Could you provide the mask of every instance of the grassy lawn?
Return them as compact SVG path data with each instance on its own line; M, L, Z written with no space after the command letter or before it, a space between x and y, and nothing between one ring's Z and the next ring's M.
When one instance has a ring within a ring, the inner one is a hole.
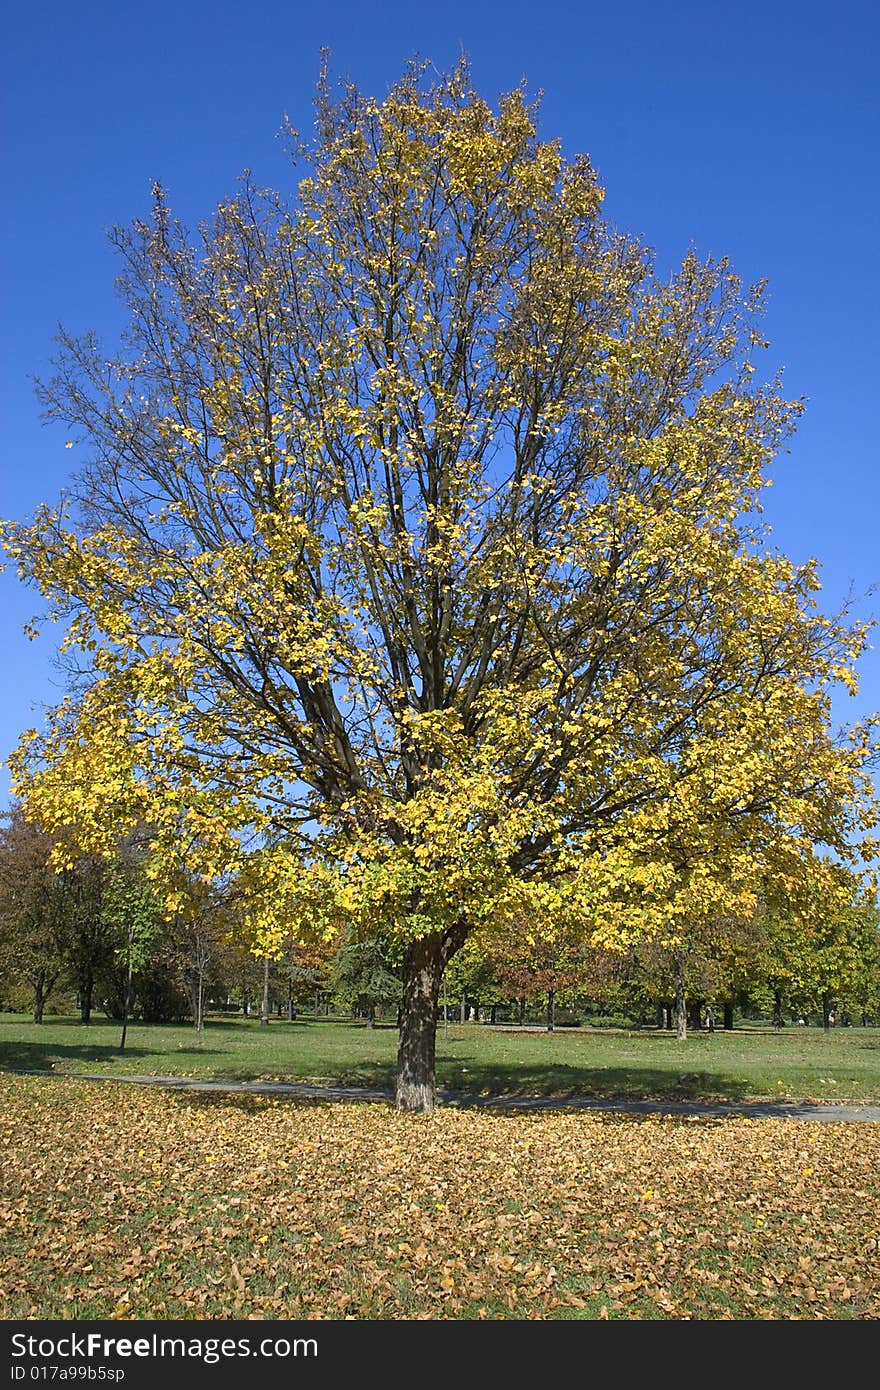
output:
M0 1135L4 1156L0 1185L0 1317L86 1319L340 1318L385 1319L875 1319L880 1317L880 1270L876 1227L865 1215L880 1208L880 1125L808 1124L772 1119L485 1112L444 1109L431 1116L400 1115L388 1103L349 1105L156 1090L0 1075Z
M581 1094L607 1097L709 1098L880 1101L880 1030L855 1027L829 1030L788 1027L778 1032L750 1027L730 1032L696 1032L681 1044L671 1034L649 1030L559 1030L552 1035L503 1027L450 1024L447 1035L440 1026L437 1039L438 1079L441 1087L472 1092L547 1095ZM96 1022L85 1028L75 1020L50 1017L41 1026L9 1014L0 1016L0 1070L45 1069L68 1073L165 1074L246 1079L321 1080L389 1087L393 1084L397 1030L329 1019L274 1020L266 1030L256 1020L211 1019L200 1039L189 1027L131 1025L125 1053L118 1053L119 1026Z

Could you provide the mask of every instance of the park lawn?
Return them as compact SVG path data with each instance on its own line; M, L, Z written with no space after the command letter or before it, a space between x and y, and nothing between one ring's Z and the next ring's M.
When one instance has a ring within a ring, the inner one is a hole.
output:
M828 1030L792 1027L692 1033L683 1044L671 1034L652 1030L560 1029L551 1035L538 1031L470 1024L437 1029L437 1074L440 1087L470 1093L676 1099L699 1098L758 1098L828 1101L880 1101L880 1030L855 1027ZM204 1078L305 1080L365 1085L392 1088L398 1032L389 1025L373 1028L339 1019L273 1020L267 1029L250 1019L210 1019L200 1037L188 1026L130 1025L126 1050L119 1054L119 1027L102 1022L89 1025L50 1016L41 1026L9 1014L0 1016L0 1070L45 1069L67 1073L184 1075Z
M789 1120L441 1110L430 1116L399 1115L389 1103L348 1104L195 1093L10 1075L0 1077L0 1127L4 1156L0 1193L4 1238L0 1260L0 1317L7 1319L336 1319L875 1319L880 1317L880 1266L876 1226L865 1215L880 1209L880 1124L798 1123Z

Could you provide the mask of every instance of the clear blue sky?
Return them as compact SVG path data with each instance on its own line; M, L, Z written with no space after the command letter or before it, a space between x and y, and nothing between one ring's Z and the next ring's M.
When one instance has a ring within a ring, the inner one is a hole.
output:
M815 554L822 562L825 607L833 610L852 588L862 616L880 616L880 595L867 593L880 579L877 407L880 402L880 240L878 220L880 9L873 0L731 2L632 0L626 5L555 0L480 0L432 5L314 0L153 0L148 4L46 0L6 8L2 60L2 276L0 514L21 517L58 494L74 458L60 429L41 426L30 377L44 372L57 324L112 338L120 324L113 289L115 266L103 229L147 212L151 180L165 183L175 210L190 224L209 214L246 166L263 183L289 186L295 177L276 139L285 111L300 130L308 129L321 46L331 48L333 69L376 96L384 93L413 55L447 69L465 49L479 90L491 99L526 78L531 90L544 89L542 134L561 137L567 154L588 150L607 190L606 213L622 228L645 236L666 268L693 244L699 253L728 254L744 279L770 278L770 365L784 364L787 391L810 401L789 456L779 464L767 511L778 546L798 561ZM59 697L50 635L28 644L20 624L38 605L8 571L0 577L0 759L7 757L22 728L39 720L39 704ZM880 655L871 651L862 662L862 694L835 707L840 720L880 707ZM0 778L0 805L9 790L5 767Z

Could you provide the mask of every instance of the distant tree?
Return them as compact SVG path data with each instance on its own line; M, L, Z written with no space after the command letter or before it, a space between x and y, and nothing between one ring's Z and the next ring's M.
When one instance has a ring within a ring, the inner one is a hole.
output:
M561 993L574 991L585 979L587 956L582 928L576 923L569 923L567 929L558 929L548 933L542 932L539 925L531 925L515 918L493 931L488 945L487 954L499 987L504 995L528 1001L541 996L545 1002L546 1031L554 1032L557 999Z
M842 865L813 858L805 885L788 900L768 904L767 943L762 959L763 969L755 983L763 982L773 999L774 1012L781 1014L783 1005L802 1014L818 1013L827 1029L834 1011L873 1012L880 1002L880 917L875 896Z
M65 958L70 978L76 989L82 1023L88 1025L91 1020L96 990L112 969L115 940L114 930L104 910L104 897L107 881L108 861L96 855L81 856L67 872L71 898L65 941Z
M486 942L472 937L450 962L444 974L443 987L448 1009L450 999L458 1003L460 1020L465 1023L468 1009L472 1009L478 1018L480 1005L496 1006L508 997L497 973L494 957Z
M124 972L120 1051L125 1048L134 994L133 989L135 972L147 966L162 932L163 918L162 904L147 874L147 849L149 838L142 828L140 833L133 833L119 848L109 869L104 898L104 911L106 919L116 934L116 958Z
M6 980L27 983L32 993L34 1023L42 1023L46 1002L67 968L67 953L75 904L74 870L59 872L50 861L55 839L27 819L21 806L15 804L0 825L0 958Z
M174 942L178 971L185 991L196 1032L201 1033L204 1027L207 1000L213 976L220 972L223 963L228 959L227 946L236 929L235 911L220 885L204 881L186 873L182 865L176 884L175 909L169 923L169 933Z
M375 938L364 941L344 940L334 961L333 980L334 995L346 1006L354 1009L364 1017L370 1027L374 1026L377 1009L390 1006L397 1008L401 1000L402 986L400 975L395 972L389 959L387 945Z
M744 996L766 963L768 940L764 913L757 900L750 911L713 915L688 923L673 942L657 940L635 946L631 952L629 977L634 996L653 1001L673 1015L679 1041L687 1039L689 1017L697 1027L706 1012L718 1010L724 1020L730 1022L730 1007Z

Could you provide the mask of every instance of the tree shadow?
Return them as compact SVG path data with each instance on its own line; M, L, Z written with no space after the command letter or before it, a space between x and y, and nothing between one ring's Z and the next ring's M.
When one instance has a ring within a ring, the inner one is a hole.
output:
M66 1062L99 1064L117 1062L122 1058L148 1058L155 1064L158 1055L153 1049L130 1044L121 1052L117 1044L63 1044L46 1039L46 1042L0 1042L0 1071L44 1071ZM193 1046L176 1048L172 1056L176 1059L187 1056L202 1057L214 1054L215 1050L193 1042Z
M221 1018L207 1017L204 1022L204 1032L209 1033L220 1032L230 1034L240 1034L243 1027L249 1027L255 1030L259 1030L261 1021L258 1015L240 1016L233 1018ZM270 1019L269 1027L295 1030L303 1028L310 1020L305 1020L301 1018L290 1020L285 1017L279 1018L273 1015ZM153 1025L134 1024L139 1027ZM168 1025L155 1025L162 1028Z
M576 1096L615 1099L744 1099L754 1094L743 1081L719 1072L693 1070L679 1073L644 1067L592 1068L550 1062L545 1064L519 1063L508 1065L492 1063L468 1055L436 1061L437 1089L468 1096L542 1097L556 1100ZM362 1061L352 1065L335 1067L332 1080L327 1078L327 1085L361 1086L393 1093L395 1078L395 1063Z
M693 1069L680 1072L643 1067L585 1067L556 1062L503 1064L482 1062L474 1058L438 1062L437 1071L438 1086L467 1095L530 1096L562 1099L577 1096L614 1099L743 1099L753 1094L743 1080L718 1072Z

